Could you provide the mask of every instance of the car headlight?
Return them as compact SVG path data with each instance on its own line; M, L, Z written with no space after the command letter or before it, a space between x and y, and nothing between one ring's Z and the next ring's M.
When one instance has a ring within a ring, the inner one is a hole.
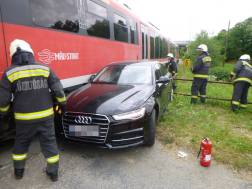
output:
M134 111L133 111L121 114L113 115L112 117L116 120L124 120L129 119L134 120L139 119L143 117L145 113L145 107L142 108Z

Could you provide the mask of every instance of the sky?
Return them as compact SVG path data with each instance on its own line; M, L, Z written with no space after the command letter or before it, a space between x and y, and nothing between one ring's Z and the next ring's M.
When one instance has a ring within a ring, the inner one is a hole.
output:
M169 37L174 41L191 40L195 40L195 34L199 33L201 30L205 30L212 36L218 35L219 32L223 29L228 30L228 24L230 19L230 28L234 27L238 22L241 22L250 17L252 17L252 0L116 0L123 4L127 4L135 14L136 14L146 21L150 22L160 29L160 30L165 36Z

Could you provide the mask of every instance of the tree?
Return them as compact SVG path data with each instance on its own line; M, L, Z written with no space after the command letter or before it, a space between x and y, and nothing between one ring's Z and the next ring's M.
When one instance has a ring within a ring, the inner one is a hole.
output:
M220 47L221 55L224 55L225 51L227 36L227 31L224 29L220 31L216 37L215 35L215 39L219 41Z
M252 54L252 17L251 17L241 22L237 23L230 31L230 33L227 51L227 59L230 60L238 59L242 54Z
M188 46L189 50L188 54L190 55L191 62L194 63L195 63L199 55L197 48L200 44L204 44L207 45L208 49L208 53L209 53L212 60L212 62L211 67L216 66L221 66L223 58L223 55L221 55L221 46L218 40L214 37L209 37L209 34L204 30L200 30L202 31L198 34L196 34L195 41L190 42ZM188 56L186 52L184 56Z

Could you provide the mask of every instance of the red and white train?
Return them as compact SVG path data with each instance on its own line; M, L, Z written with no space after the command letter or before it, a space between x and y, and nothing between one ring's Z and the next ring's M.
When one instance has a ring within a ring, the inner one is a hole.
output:
M163 61L167 60L166 55L171 52L178 58L178 46L151 24L142 20L134 14L130 9L114 0L45 0L41 1L37 0L0 0L0 6L1 10L0 19L0 78L7 67L11 65L11 58L9 55L9 47L11 42L15 39L22 39L29 43L33 49L36 61L47 64L54 70L61 80L65 89L71 87L86 83L89 77L111 62L122 61L148 59Z
M178 47L174 42L164 35L152 24L144 21L134 14L130 9L114 0L7 0L0 0L0 77L1 79L5 69L11 65L11 58L9 54L10 43L16 39L24 40L30 44L33 49L36 61L49 65L60 78L65 90L75 88L86 83L92 74L96 73L106 65L112 62L123 61L148 59L163 62L167 61L167 54L172 52L178 60ZM0 140L6 138L14 129L12 125L5 125L0 120Z

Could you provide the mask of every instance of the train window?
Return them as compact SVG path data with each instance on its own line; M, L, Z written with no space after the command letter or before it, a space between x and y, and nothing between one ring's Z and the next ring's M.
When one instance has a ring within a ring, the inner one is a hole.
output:
M162 58L164 58L168 55L167 54L165 50L166 49L165 38L163 38L163 54Z
M148 30L147 26L146 26L142 24L141 25L141 30L142 42L141 40L142 44L142 59L144 60L148 59Z
M145 27L145 31L146 45L146 59L148 59L148 29L149 28Z
M159 47L160 51L160 57L158 58L163 58L163 41L161 36L160 39L160 49Z
M138 30L138 24L136 22L136 39L137 43L135 44L139 45Z
M166 55L168 54L168 42L169 41L165 40L165 49ZM165 56L166 59L167 56Z
M88 36L89 35L104 38L110 39L110 32L109 21L105 19L99 17L91 14L90 13L86 13L86 23Z
M31 18L33 23L38 26L46 27L51 28L68 31L70 32L74 32L78 33L79 29L78 15L78 11L76 7L70 5L63 2L64 1L52 0L45 0L41 1L35 0L29 0Z
M96 3L90 0L87 0L88 11L104 18L107 18L107 9Z
M115 18L115 23L118 24L123 25L121 26L126 26L126 19L121 16L117 15L119 14L114 14Z
M124 26L126 26L126 19L116 14L114 14L115 18L114 29L114 34L115 40L123 42L128 42L128 28Z
M150 59L154 59L155 57L155 34L151 29L150 31Z
M159 37L157 33L155 36L155 59L158 59L159 57L159 51L160 53L159 46Z
M124 27L120 26L116 24L114 24L114 30L115 40L123 42L128 42L128 29Z
M170 46L170 53L172 53L175 58L175 43L174 45L171 41Z
M135 32L134 23L132 19L130 19L130 31L131 39L131 43L134 44L135 42Z

